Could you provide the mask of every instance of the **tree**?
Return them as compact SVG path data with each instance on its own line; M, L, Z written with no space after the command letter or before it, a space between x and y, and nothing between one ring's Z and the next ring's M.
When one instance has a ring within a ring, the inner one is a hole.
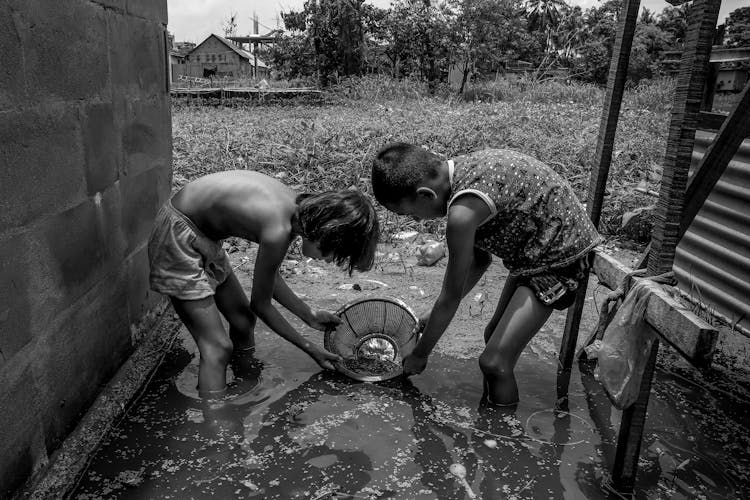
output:
M225 37L235 36L237 28L237 12L230 12L229 17L222 22L222 27Z
M639 22L636 27L636 30L633 41L628 69L628 79L632 82L636 83L645 78L652 78L657 71L657 66L662 53L670 48L671 34L661 30L655 23L647 23Z
M690 4L684 4L676 7L669 6L663 9L661 13L657 16L656 26L671 37L670 45L673 50L677 50L681 49L687 29Z
M617 26L618 17L622 6L618 0L607 0L598 7L593 7L586 10L583 17L585 29L582 35L583 43L576 49L577 55L573 62L573 71L581 80L602 84L606 82Z
M537 30L545 32L546 38L546 50L549 51L553 49L552 31L558 26L561 16L561 12L569 7L564 0L526 0L524 7L525 16L528 22L528 28L533 31Z
M450 14L445 4L434 2L425 2L421 0L394 0L386 21L386 54L391 64L393 76L417 75L428 82L432 89L447 66L449 52L447 48L448 27Z
M281 63L287 76L309 75L310 60L314 66L314 72L321 86L327 86L331 79L339 75L351 76L361 74L363 66L363 34L362 7L364 0L306 0L301 11L291 11L282 15L286 29L293 32L281 39L276 49L272 51L274 65Z
M725 23L725 32L724 45L730 47L745 47L750 46L750 7L741 7L730 13Z
M448 18L450 14L445 4L436 1L424 0L393 0L387 22L388 26L387 55L391 61L394 75L400 76L410 74L417 74L427 81L432 91L446 65L448 52L446 48Z
M579 56L579 49L586 41L588 30L584 17L583 12L580 6L575 6L565 10L558 25L552 34L553 42L558 52L559 60L564 64L571 65L573 60Z
M451 14L448 20L450 49L453 62L461 63L463 74L459 93L463 92L469 74L473 69L482 72L494 72L510 60L515 60L537 54L540 48L533 40L533 35L529 33L522 19L517 18L518 7L513 0L453 0L448 4Z

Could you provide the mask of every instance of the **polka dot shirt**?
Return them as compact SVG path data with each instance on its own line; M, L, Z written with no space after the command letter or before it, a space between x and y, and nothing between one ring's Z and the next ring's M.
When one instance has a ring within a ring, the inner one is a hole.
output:
M514 275L530 275L570 265L603 241L569 184L548 166L540 161L524 154L509 150L489 149L453 158L452 195L449 205L459 197L471 194L479 197L490 207L491 215L477 229L474 245L501 258L504 264Z

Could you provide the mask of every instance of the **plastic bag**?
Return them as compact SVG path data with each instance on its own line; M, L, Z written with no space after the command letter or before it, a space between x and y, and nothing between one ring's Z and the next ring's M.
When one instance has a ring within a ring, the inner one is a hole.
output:
M598 353L598 365L595 371L595 376L603 386L614 406L619 409L623 409L633 404L638 398L642 376L649 358L655 335L652 329L645 321L645 313L649 300L650 292L645 282L638 282L631 289L607 326Z
M418 265L426 266L430 266L434 264L443 257L445 256L445 248L442 243L432 240L427 240L426 242L418 247L418 254L417 261Z

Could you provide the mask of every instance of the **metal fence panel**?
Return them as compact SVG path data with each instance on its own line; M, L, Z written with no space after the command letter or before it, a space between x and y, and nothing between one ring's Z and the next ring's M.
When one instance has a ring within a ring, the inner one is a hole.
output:
M745 140L721 177L677 247L674 264L674 269L679 288L701 303L722 314L746 329L750 329L750 140ZM692 160L692 169L696 168L716 134L698 130Z

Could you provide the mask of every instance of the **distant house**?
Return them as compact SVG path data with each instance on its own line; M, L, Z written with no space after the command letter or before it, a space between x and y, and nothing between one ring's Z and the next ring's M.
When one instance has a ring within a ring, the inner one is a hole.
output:
M186 63L186 56L174 50L170 50L169 57L170 70L169 73L169 80L170 84L176 79L178 74L184 74L180 71L180 67Z
M738 65L726 66L720 67L717 73L716 84L716 91L723 92L741 92L745 86L748 79L749 68Z
M268 78L269 69L264 61L257 59L257 75L256 71L256 60L254 54L243 49L236 44L216 34L212 34L190 51L186 56L184 65L171 66L176 80L180 75L203 78L224 77L237 78L241 77L250 78Z

